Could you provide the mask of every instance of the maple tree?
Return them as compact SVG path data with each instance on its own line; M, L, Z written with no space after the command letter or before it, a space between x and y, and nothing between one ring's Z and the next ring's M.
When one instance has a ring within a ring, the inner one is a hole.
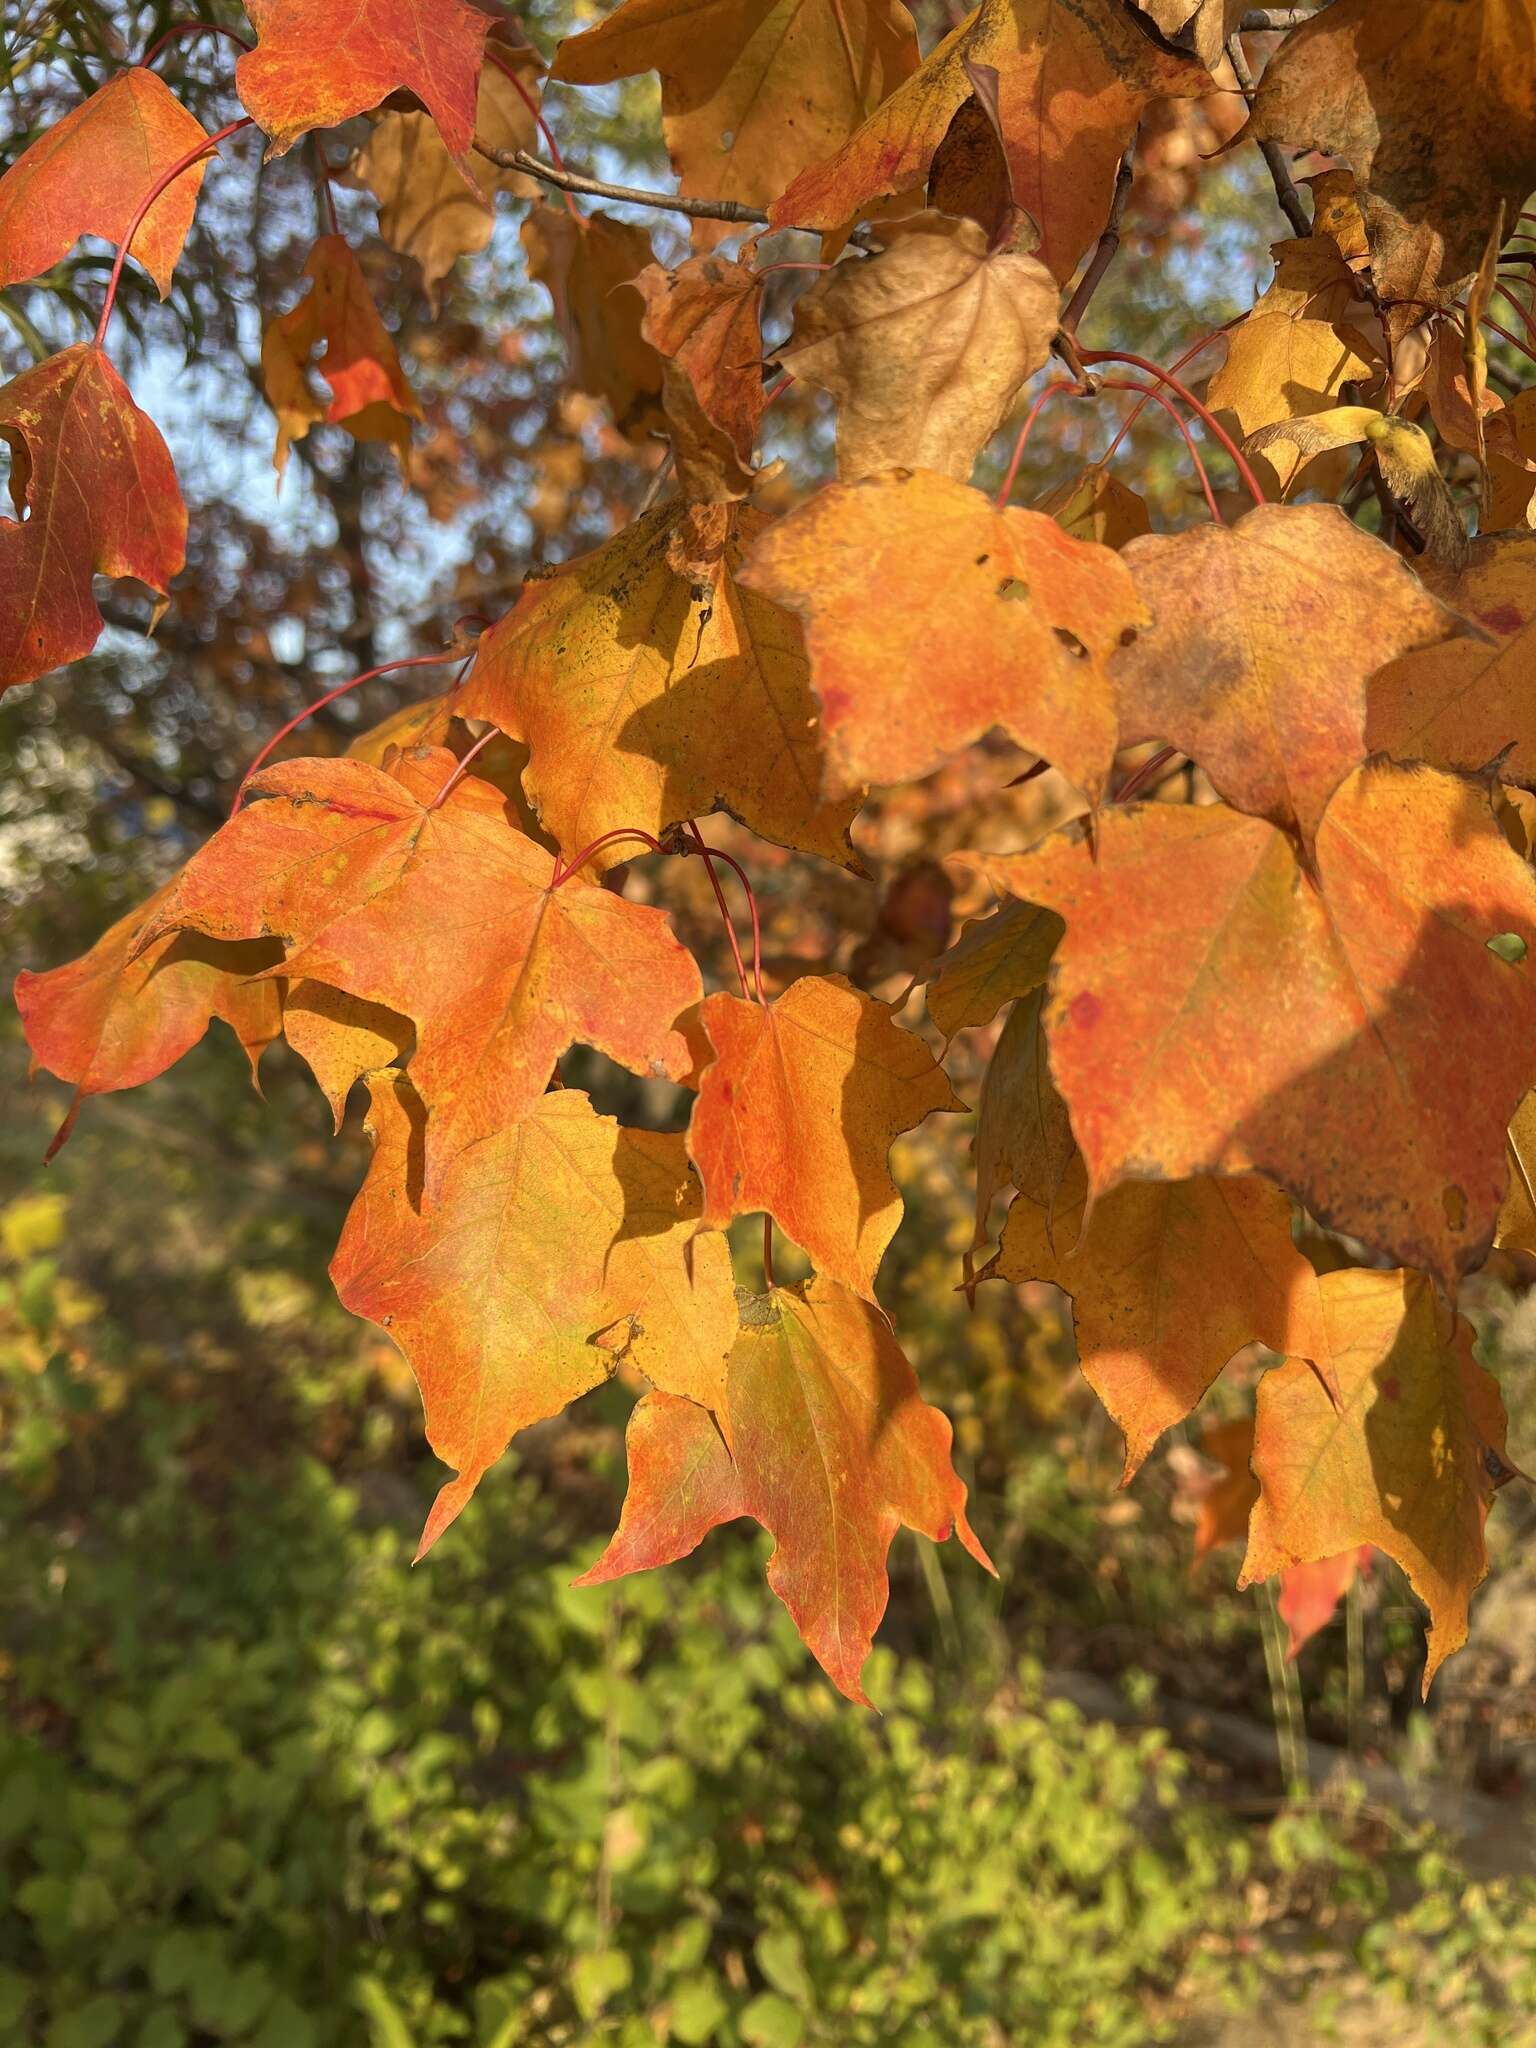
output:
M189 538L173 443L136 404L108 349L132 265L166 294L228 140L317 158L320 227L292 293L260 307L277 471L328 426L387 447L418 488L428 340L401 343L330 188L344 175L435 314L447 283L517 208L527 279L550 295L571 385L621 449L654 448L646 500L433 647L324 689L312 714L390 669L443 667L435 690L330 755L276 731L241 775L230 815L153 896L70 964L20 974L15 995L35 1061L75 1091L58 1143L93 1096L151 1081L221 1020L257 1065L280 1037L310 1066L337 1119L365 1085L373 1153L331 1269L341 1302L391 1333L414 1370L444 1482L420 1546L437 1542L516 1433L621 1373L633 1389L627 1501L592 1582L675 1560L739 1516L771 1533L770 1583L836 1686L859 1701L896 1529L958 1540L986 1568L944 1415L926 1401L877 1290L903 1208L891 1147L933 1114L975 1108L975 1230L955 1285L1053 1284L1072 1298L1081 1369L1126 1436L1126 1481L1242 1352L1269 1352L1252 1417L1207 1438L1227 1466L1196 1540L1247 1536L1244 1581L1279 1576L1294 1644L1316 1630L1372 1549L1397 1560L1430 1613L1427 1681L1464 1636L1493 1495L1514 1476L1497 1384L1475 1358L1460 1288L1491 1256L1536 1256L1536 813L1536 384L1528 251L1536 0L1336 0L1300 23L1213 0L987 0L935 42L897 0L626 0L549 52L496 0L249 0L247 24L181 21L33 140L0 179L0 288L59 266L84 235L114 246L93 336L53 351L0 390L14 517L0 523L0 690L35 684L96 646L105 579L133 579L174 615ZM1079 338L1136 202L1138 136L1209 106L1228 150L1255 145L1289 229L1257 303L1169 365ZM1126 394L1156 414L1199 480L1199 517L1158 518L1105 455L1013 502L1039 415ZM564 95L654 72L676 190L633 189L569 167L549 119ZM789 861L882 899L864 976L763 927L758 890ZM973 771L985 798L935 873L901 872L866 823L929 779ZM212 132L150 68L167 41L211 28L240 47L227 84L243 111ZM622 1123L561 1071L576 1046L637 1077ZM692 877L715 899L727 952L697 942ZM688 224L662 259L635 215ZM790 387L807 432L772 458ZM967 1044L987 1057L973 1102L956 1091ZM779 1281L775 1230L813 1271Z

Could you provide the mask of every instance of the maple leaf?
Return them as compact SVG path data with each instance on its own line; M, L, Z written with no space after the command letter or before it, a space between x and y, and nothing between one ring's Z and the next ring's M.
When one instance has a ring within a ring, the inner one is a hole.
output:
M634 292L619 288L633 283L655 259L650 237L644 229L599 213L581 216L546 205L535 205L522 226L521 237L531 276L549 292L568 356L570 381L575 388L608 401L620 431L633 436L666 427L666 417L659 403L664 380L662 359L642 333L643 303Z
M835 230L872 209L873 201L922 185L956 112L972 94L972 71L987 66L997 73L998 124L1005 139L1015 198L1040 227L1040 258L1063 285L1108 219L1116 167L1148 101L1160 97L1198 96L1209 90L1209 76L1199 62L1158 48L1119 0L987 0L936 47L916 73L890 93L839 151L804 171L769 209L771 226Z
M1333 1557L1291 1566L1281 1574L1277 1610L1288 1631L1288 1661L1295 1661L1301 1649L1330 1623L1340 1603L1360 1575L1369 1572L1374 1551L1367 1543Z
M1227 41L1237 32L1247 8L1245 0L1132 0L1133 10L1147 18L1162 39L1175 48L1189 51L1196 56L1213 73L1224 59Z
M1508 1190L1499 1214L1495 1235L1495 1244L1536 1256L1536 1089L1525 1097L1512 1117L1506 1141L1510 1171Z
M1536 1000L1525 950L1536 942L1536 879L1499 831L1483 788L1437 772L1374 764L1340 785L1316 834L1315 877L1303 871L1292 842L1274 826L1222 807L1140 806L1102 814L1097 861L1083 842L1059 833L1034 854L976 861L998 888L1058 911L1068 927L1056 953L1047 1018L1052 1071L1067 1101L1095 1195L1128 1178L1185 1179L1202 1172L1264 1172L1328 1225L1453 1283L1485 1254L1505 1187L1504 1127L1532 1079Z
M940 1541L953 1533L985 1569L995 1569L965 1517L966 1489L952 1469L950 1422L922 1400L915 1376L880 1310L820 1276L799 1289L780 1288L744 1303L741 1329L729 1360L723 1438L672 1403L653 1405L630 1437L630 1487L618 1531L608 1551L578 1583L596 1583L686 1554L719 1522L747 1513L776 1539L767 1577L814 1656L847 1698L869 1705L859 1679L888 1600L887 1553L899 1525Z
M281 948L266 940L224 945L191 933L167 932L143 950L141 942L175 885L169 883L143 904L120 919L81 958L40 974L24 970L15 979L15 1000L34 1061L76 1088L76 1099L137 1086L158 1076L200 1041L214 1017L228 1024L248 1056L254 1080L263 1050L279 1036L279 988L274 982L253 979L280 961ZM53 1148L67 1135L74 1109Z
M257 47L237 59L235 85L245 109L269 137L268 156L282 155L308 130L333 127L375 108L399 88L416 95L435 121L452 156L465 157L473 137L483 47L492 19L465 0L356 0L340 10L328 0L247 0L246 9L258 38Z
M1380 371L1379 350L1363 322L1375 319L1332 238L1318 235L1272 245L1276 276L1247 316L1228 332L1224 359L1209 381L1207 401L1241 441L1266 426L1314 414L1334 406L1345 382L1370 382ZM1261 479L1279 495L1291 487L1306 463L1295 445L1285 452L1272 448L1255 462Z
M0 289L40 275L62 259L81 235L98 236L120 247L143 202L163 174L204 140L204 128L153 72L137 65L119 73L37 137L0 179ZM207 162L190 165L154 202L134 235L130 253L149 272L164 299L192 220Z
M955 112L930 162L927 184L927 205L941 215L969 217L984 229L989 246L1031 251L1039 245L1038 226L1017 203L998 104L998 79L995 67L965 65L972 91ZM880 212L899 218L912 210L907 200L894 200Z
M1054 913L1012 899L987 915L968 922L955 944L936 963L927 986L927 1006L933 1021L948 1043L960 1029L987 1024L1004 1003L1025 996L1043 984L1064 926Z
M1531 688L1532 661L1536 656L1536 535L1500 534L1474 539L1462 571L1426 563L1421 572L1427 585L1444 603L1482 627L1486 638L1463 637L1404 657L1383 668L1371 681L1367 737L1370 745L1400 758L1422 759L1440 767L1480 771L1497 761L1502 779L1536 788L1536 695Z
M1054 518L1068 534L1118 550L1150 529L1150 517L1145 500L1109 472L1093 465L1074 477L1067 478L1036 500L1035 509Z
M578 1586L602 1584L635 1572L671 1563L692 1552L714 1527L749 1514L741 1481L715 1418L706 1407L681 1397L654 1390L643 1395L631 1412L625 1438L629 1480L618 1526L599 1560L573 1583Z
M1192 1548L1196 1561L1224 1543L1246 1538L1252 1509L1258 1497L1258 1483L1251 1469L1254 1434L1253 1417L1246 1416L1206 1425L1199 1439L1199 1453L1219 1467L1217 1474L1203 1474L1193 1484L1180 1486L1185 1499L1193 1495L1198 1504Z
M441 1487L416 1553L423 1556L461 1510L516 1432L550 1416L609 1376L620 1354L670 1392L719 1406L738 1317L725 1240L697 1232L698 1188L688 1169L681 1135L623 1129L576 1090L555 1091L536 1100L519 1120L459 1154L443 1179L440 1200L427 1216L416 1207L427 1113L406 1075L386 1071L372 1082L369 1125L376 1151L330 1269L342 1305L387 1329L408 1359L421 1389L429 1442L458 1476Z
M1253 1464L1260 1485L1240 1585L1370 1543L1398 1562L1431 1615L1424 1692L1444 1658L1465 1641L1468 1601L1486 1571L1485 1525L1492 1492L1510 1470L1504 1460L1505 1416L1495 1380L1473 1360L1471 1329L1456 1316L1447 1337L1442 1307L1428 1278L1417 1272L1346 1269L1323 1275L1320 1285L1338 1401L1332 1400L1309 1365L1292 1359L1263 1376L1259 1384Z
M469 774L437 801L458 763L441 749L402 756L392 775L356 760L294 761L265 770L250 786L256 801L218 832L182 871L157 923L227 937L280 936L290 943L284 973L315 979L415 1022L412 1081L432 1111L428 1198L458 1151L523 1116L541 1096L556 1060L575 1042L591 1044L639 1074L681 1079L693 1062L673 1020L701 997L698 970L659 910L628 903L580 873L553 887L551 855L514 828L503 793Z
M1084 1176L1080 1162L1058 1191L1022 1186L1008 1214L998 1254L981 1278L1050 1281L1072 1296L1080 1369L1126 1437L1123 1484L1128 1484L1163 1431L1190 1414L1230 1359L1251 1343L1308 1357L1327 1351L1315 1272L1292 1242L1290 1201L1257 1176L1125 1182L1098 1201L1083 1221Z
M1490 533L1497 529L1536 526L1536 390L1529 389L1516 393L1498 416L1506 425L1501 447L1489 448L1489 501L1486 517L1480 522L1482 530Z
M401 1064L411 1049L415 1034L409 1020L377 1004L365 1002L315 980L303 979L284 986L282 1001L282 1035L292 1050L307 1063L332 1109L335 1131L341 1132L347 1101L355 1084L372 1073Z
M804 976L766 1007L720 992L704 1000L699 1019L715 1057L702 1076L689 1130L689 1149L705 1184L704 1223L717 1229L739 1214L766 1210L827 1277L871 1297L876 1270L901 1218L902 1202L886 1163L891 1143L933 1111L963 1108L922 1040L895 1024L892 1007L865 995L841 976Z
M888 95L917 69L919 48L911 17L899 0L627 0L594 28L559 45L552 68L553 78L578 85L603 85L653 69L661 73L663 129L681 192L767 206L799 169L841 145ZM719 239L720 225L699 223L704 239Z
M468 171L447 147L429 114L385 112L349 163L348 179L369 189L379 202L378 233L392 248L418 264L427 301L437 311L441 283L461 256L479 253L488 243L494 229L496 192L530 199L539 188L525 174L504 169L475 150L468 159ZM505 46L493 37L480 75L474 131L477 137L506 153L530 149L538 136L532 97L544 67L533 50ZM521 93L509 70L527 82Z
M1491 220L1501 198L1511 219L1536 183L1536 40L1528 0L1422 0L1413 8L1381 4L1379 0L1338 0L1289 34L1265 69L1249 121L1239 135L1310 147L1344 160L1353 171L1379 296L1393 303L1390 327L1398 335L1421 319L1424 305L1451 297L1476 269Z
M836 399L838 475L847 483L891 467L923 467L966 482L984 445L1007 417L1025 381L1045 362L1057 324L1057 290L1049 273L1035 257L992 248L978 223L926 211L887 229L889 244L877 255L836 265L797 300L793 338L778 354L797 380L827 391Z
M318 421L340 424L359 441L385 440L403 462L410 440L410 421L422 419L422 410L405 377L392 339L379 315L354 252L342 237L331 233L316 242L305 263L304 275L312 281L308 293L289 311L268 323L262 341L262 374L268 398L279 420L273 467L282 475L292 441L304 437ZM328 405L318 400L310 388L307 369L314 350L324 344L319 368L333 394Z
M859 869L847 833L863 793L825 802L806 659L797 621L736 578L743 544L763 529L763 514L741 511L709 580L696 583L672 564L681 513L675 504L646 514L603 546L530 581L515 608L484 637L474 670L457 701L464 715L488 719L529 747L524 785L545 826L571 855L612 829L639 828L659 837L668 827L723 806L762 836ZM601 863L634 856L618 845L594 856Z
M689 503L722 502L745 496L753 481L753 447L767 401L762 375L762 346L758 309L761 278L743 262L710 256L692 259L673 271L651 264L633 280L646 303L641 333L662 357L662 394L681 492Z
M1367 757L1367 688L1373 672L1394 657L1447 640L1460 626L1397 555L1330 505L1257 507L1230 528L1209 523L1175 535L1149 535L1130 544L1121 556L1153 621L1112 662L1124 744L1163 739L1196 760L1229 804L1299 832L1309 847L1335 787Z
M1044 514L1009 507L999 511L983 494L949 478L918 472L886 474L858 484L828 486L773 527L755 546L741 579L803 619L831 788L897 783L923 775L995 726L1054 764L1097 803L1120 741L1107 659L1124 637L1147 619L1122 557L1094 543L1075 540Z
M30 681L91 651L104 623L92 592L92 576L135 577L162 597L184 564L187 520L171 457L153 421L138 409L117 372L100 348L81 342L47 359L0 388L0 436L11 449L9 489L18 520L0 519L0 689Z
M971 1249L972 1256L988 1239L987 1223L998 1191L1011 1185L1041 1210L1049 1237L1057 1196L1077 1154L1066 1106L1050 1077L1042 1020L1043 988L1036 988L1013 1007L988 1065L979 1098L975 1139L975 1224Z

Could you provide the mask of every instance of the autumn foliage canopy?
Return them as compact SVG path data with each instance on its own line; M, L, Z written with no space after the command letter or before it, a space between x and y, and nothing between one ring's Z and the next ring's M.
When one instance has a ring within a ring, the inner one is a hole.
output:
M220 143L254 125L271 155L368 116L352 168L427 298L514 206L530 276L551 292L574 385L604 401L619 432L670 444L652 500L596 550L533 573L506 616L462 624L447 687L330 759L263 750L228 820L162 889L72 964L19 977L15 994L36 1063L88 1098L152 1080L222 1019L257 1064L280 1035L307 1062L337 1114L365 1082L373 1153L331 1267L341 1302L390 1333L415 1371L443 1484L421 1542L441 1537L513 1437L621 1371L643 1389L628 1426L629 1496L594 1581L678 1559L737 1516L772 1533L769 1582L835 1684L857 1701L898 1525L989 1558L967 1515L946 1417L926 1401L875 1288L903 1213L890 1148L929 1117L976 1107L977 1242L955 1286L1049 1281L1071 1295L1081 1367L1126 1438L1126 1478L1247 1346L1273 1352L1239 1456L1248 1581L1285 1573L1292 1605L1336 1597L1366 1545L1397 1559L1430 1614L1429 1674L1463 1639L1493 1495L1511 1477L1502 1405L1456 1300L1495 1245L1536 1256L1536 393L1490 373L1487 336L1523 322L1536 165L1536 0L1340 0L1275 27L1230 0L986 0L925 53L902 0L623 0L542 64L507 9L466 0L253 0L232 77L244 114L210 137L145 61L124 69L30 146L0 182L0 285L39 275L88 234L119 251L97 332L0 389L15 519L0 521L0 687L26 685L93 649L101 578L133 578L173 607L188 534L173 453L108 356L123 261L167 289ZM972 921L912 989L881 1001L847 977L765 959L750 871L699 830L713 812L868 889L857 820L870 793L914 785L1000 733L1074 794L1038 842L947 857ZM1171 368L1078 343L1078 323L1114 256L1148 110L1206 100L1227 108L1228 149L1265 163L1292 229L1252 310ZM354 249L335 231L315 241L297 303L267 309L261 362L278 463L322 421L406 453L421 409ZM552 145L540 98L654 72L677 189L650 202L692 223L693 253L670 269ZM1130 389L1206 481L1200 519L1156 533L1137 494L1101 463L1028 508L1013 502L1019 442L1040 411ZM626 1128L560 1075L573 1046L692 1096L685 1129ZM792 382L822 395L837 475L817 489L761 459L773 402ZM666 872L706 863L739 974L711 987L666 909ZM762 291L781 229L816 233L784 338L764 343ZM736 1288L728 1227L764 1218L763 1292ZM977 1104L945 1072L952 1044L988 1032L995 1045ZM774 1284L773 1231L803 1252L813 1278ZM1003 450L1000 492L971 480Z

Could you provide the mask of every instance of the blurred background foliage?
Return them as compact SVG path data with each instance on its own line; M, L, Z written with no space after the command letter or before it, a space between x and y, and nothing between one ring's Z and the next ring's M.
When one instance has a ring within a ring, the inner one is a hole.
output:
M1536 1581L1523 1560L1529 1512L1505 1502L1471 1644L1420 1709L1421 1618L1399 1577L1381 1566L1295 1666L1282 1663L1266 1598L1235 1594L1231 1548L1191 1565L1199 1424L1118 1494L1119 1442L1076 1378L1062 1301L1048 1289L955 1291L970 1232L967 1118L943 1118L896 1150L909 1214L881 1282L930 1397L948 1409L998 1585L903 1535L868 1717L835 1697L762 1584L763 1545L733 1526L667 1574L573 1592L617 1512L630 1387L618 1382L520 1442L425 1568L408 1562L436 1477L409 1377L390 1344L337 1307L324 1270L365 1159L356 1106L339 1140L305 1071L279 1046L256 1094L223 1028L149 1091L93 1101L54 1167L38 1164L65 1099L0 1023L0 2039L48 2048L420 2048L677 2041L746 2048L1293 2041L1536 2041L1536 1899L1525 1790L1536 1740ZM213 830L260 741L326 688L378 660L444 647L459 616L501 614L528 568L588 547L634 515L660 462L567 388L546 294L527 283L510 202L485 253L459 266L433 319L413 273L375 237L372 198L338 183L334 197L428 412L408 470L324 427L301 444L278 492L257 369L262 315L291 305L319 213L310 151L264 166L250 135L225 148L167 303L128 271L114 347L138 397L167 431L193 518L188 568L152 638L141 594L114 591L94 657L0 703L0 896L11 968L71 958ZM818 870L716 819L710 834L751 866L776 976L833 965L894 996L949 942L969 906L938 861L959 845L1018 846L1062 814L1052 778L1006 787L1028 759L994 744L871 806L857 829L872 883ZM1251 303L1281 218L1246 156L1221 157L1221 102L1149 115L1126 244L1083 334L1165 361ZM0 31L3 160L178 19L243 20L236 7L17 0ZM597 93L550 92L549 118L571 162L647 185L666 183L652 79ZM95 321L107 258L87 245L46 278L0 295L0 366L8 376ZM1475 1306L1523 1448L1532 1440L1530 1274L1493 1268ZM1028 503L1105 450L1127 400L1047 406L1016 493ZM1196 515L1185 449L1157 414L1136 424L1114 461L1163 527ZM231 112L229 47L186 37L156 67L211 128ZM333 751L437 680L372 683L302 727L290 751ZM670 906L709 970L727 966L699 863L630 878ZM830 436L818 401L794 390L769 418L797 489L824 472ZM682 1105L580 1059L566 1075L630 1117L678 1121ZM536 0L519 17L543 51L592 9ZM957 1050L956 1083L970 1101L995 1033ZM767 329L782 335L804 273L772 279ZM1252 1381L1238 1370L1215 1392L1215 1414L1243 1413ZM675 222L639 214L665 260L684 251ZM1358 1789L1341 1794L1328 1773L1353 1755ZM365 130L327 139L338 168Z

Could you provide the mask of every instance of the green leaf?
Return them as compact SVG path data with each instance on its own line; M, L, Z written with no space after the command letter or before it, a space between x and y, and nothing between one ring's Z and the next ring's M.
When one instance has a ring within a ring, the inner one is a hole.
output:
M800 2012L785 1998L774 1992L766 1992L753 1999L741 2014L739 2027L743 2042L750 2048L798 2048L804 2038L805 2028Z
M632 1965L627 1954L614 1948L587 1953L577 1958L571 1969L571 1995L584 2019L592 2020L616 1993L627 1987L632 1977Z
M806 1968L800 1937L791 1929L776 1929L760 1935L755 1947L756 1959L770 1985L802 2008L814 2005L814 1990Z

